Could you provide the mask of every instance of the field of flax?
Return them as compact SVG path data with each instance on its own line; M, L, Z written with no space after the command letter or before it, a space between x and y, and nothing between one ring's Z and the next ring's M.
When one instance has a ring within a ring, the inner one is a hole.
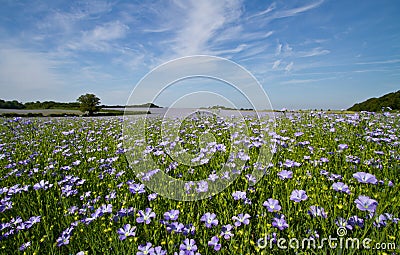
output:
M201 116L189 118L181 123L176 136L168 131L169 122L156 118L146 120L145 135L135 134L135 125L144 121L142 117L131 121L129 132L123 133L123 118L4 118L0 120L0 254L271 254L395 254L399 252L400 166L400 115L391 113L327 114L322 112L282 114L275 119L231 118L220 119ZM167 198L167 184L151 182L160 172L185 183L180 201ZM339 237L346 238L370 239L367 247L339 247ZM316 241L317 247L302 247L300 241L305 238ZM193 163L192 165L176 161L168 154L181 152L181 160ZM377 244L398 244L378 250ZM210 194L197 201L192 197ZM228 184L227 188L220 192L217 188ZM261 171L265 176L254 176ZM204 136L213 136L207 142Z

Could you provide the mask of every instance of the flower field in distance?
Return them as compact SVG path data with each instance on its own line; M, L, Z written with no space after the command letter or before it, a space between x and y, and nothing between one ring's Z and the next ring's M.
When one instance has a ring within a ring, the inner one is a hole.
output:
M182 123L180 140L163 141L160 135L156 117L149 126L145 137L133 137L131 143L146 144L145 151L138 151L141 146L125 148L121 118L2 118L0 128L0 254L261 254L399 254L400 164L400 115L392 113L327 114L322 112L281 114L273 120L262 119L258 122L249 117L243 122L233 118L207 126L216 139L202 150L198 138L204 128L193 119ZM235 169L236 179L223 191L198 201L177 201L166 198L147 188L145 179L138 178L132 168L140 166L148 179L161 170L173 178L185 180L205 180L197 186L188 185L186 192L203 193L219 180L233 178L234 173L220 173L216 171L224 162L237 160L245 162L243 169ZM330 247L327 243L318 249L289 248L284 251L275 244L281 238L310 238L318 243L329 236L338 237L338 227L347 230L345 237L371 239L370 249L342 249ZM163 148L174 146L177 142L193 155L216 154L196 167L188 167L170 159ZM224 126L247 125L250 130L238 134L240 145L248 147L248 153L237 153L234 160L229 154L231 135ZM126 157L130 153L149 156L160 165L157 169L142 169L141 161L130 165ZM264 165L256 164L262 146L266 146L273 154L272 160ZM375 243L397 243L397 249L375 250ZM265 172L263 178L253 186L255 179L251 173L255 167ZM256 244L260 238L274 245L261 248Z

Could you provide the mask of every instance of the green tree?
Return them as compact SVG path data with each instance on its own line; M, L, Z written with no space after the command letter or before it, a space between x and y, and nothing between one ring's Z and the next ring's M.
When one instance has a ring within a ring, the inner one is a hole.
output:
M96 95L92 94L84 94L86 95L81 95L77 100L80 104L80 110L84 113L88 112L89 117L90 116L94 113L100 110L99 104L100 106L100 100Z

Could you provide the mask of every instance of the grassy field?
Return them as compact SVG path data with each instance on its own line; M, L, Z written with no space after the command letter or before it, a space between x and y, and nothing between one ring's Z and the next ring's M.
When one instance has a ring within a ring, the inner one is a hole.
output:
M399 254L400 165L399 144L400 114L328 114L316 112L280 115L275 120L267 117L258 120L251 117L219 119L195 116L179 123L175 120L164 121L155 117L150 119L136 118L123 128L122 117L89 118L2 118L0 128L0 214L0 254L268 254ZM168 183L154 182L161 173L185 183L182 200L210 193L200 201L178 201L167 198ZM359 249L342 245L349 237L361 240ZM193 165L181 163L172 153L184 154ZM313 240L317 246L301 247L302 239ZM215 192L219 185L231 184L221 192ZM145 136L138 131L140 126L145 127ZM366 248L361 242L370 239ZM221 170L225 165L229 165L229 171ZM214 137L205 141L203 136Z

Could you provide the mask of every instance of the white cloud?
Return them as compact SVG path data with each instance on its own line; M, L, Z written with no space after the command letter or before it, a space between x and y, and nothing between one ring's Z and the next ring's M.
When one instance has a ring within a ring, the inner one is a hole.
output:
M278 69L281 63L281 60L276 60L273 64L272 70L273 69L274 70Z
M277 55L277 56L281 54L283 45L280 43L279 42L276 48L275 55Z
M111 42L115 40L120 39L125 37L129 29L129 27L119 21L114 21L97 26L93 29L88 31L84 31L80 39L67 43L67 48L74 50L84 50L103 51L107 51L111 49Z
M319 6L325 1L321 0L318 0L320 1L317 1L308 5L302 6L300 7L287 10L284 10L276 13L275 18L280 18L293 16L303 12L305 12L315 8Z
M399 63L400 61L400 59L393 59L389 60L375 61L366 62L362 62L356 63L358 65L365 65L382 64L392 64Z
M287 55L291 55L293 50L293 48L288 45L290 44L286 43L283 49L284 54Z
M294 62L293 61L291 62L285 67L285 71L288 72L290 72L293 68Z
M330 80L338 78L336 77L329 77L325 78L309 79L293 79L286 81L280 82L283 84L295 84L312 83L326 80Z
M329 54L330 52L329 50L323 49L319 47L315 48L314 48L309 51L301 52L299 54L300 57L310 57L324 55Z
M249 18L254 18L256 17L265 15L273 11L276 7L276 3L274 1L268 8L262 11L250 16Z
M185 18L179 17L182 25L178 31L173 41L174 42L173 49L177 55L181 56L197 54L203 54L208 52L211 50L208 44L210 43L213 38L218 37L217 32L225 27L224 26L238 18L241 14L239 1L194 1L186 2L176 1L176 3L187 11Z
M264 11L258 13L249 17L255 20L263 20L263 22L269 22L273 20L282 18L291 17L316 8L321 5L324 1L325 0L319 0L310 4L294 8L288 9L284 9L276 8L276 4L274 3Z
M15 48L7 48L3 47L0 51L0 85L2 93L2 96L9 98L9 99L14 98L34 99L32 95L43 95L44 92L46 97L49 93L64 85L61 81L60 77L53 71L57 64L43 54L23 50Z
M51 31L61 35L62 34L68 34L72 33L77 30L77 26L79 29L79 22L89 19L95 19L104 14L112 10L113 4L109 2L103 1L75 1L71 2L70 11L62 11L58 10L50 9L48 13L44 18L39 20L36 25L41 30L46 32ZM47 10L48 6L43 7Z
M85 37L90 41L107 41L117 39L124 37L126 32L129 28L125 25L118 21L113 22L107 23L101 26L96 26L93 30L86 33L85 32Z

